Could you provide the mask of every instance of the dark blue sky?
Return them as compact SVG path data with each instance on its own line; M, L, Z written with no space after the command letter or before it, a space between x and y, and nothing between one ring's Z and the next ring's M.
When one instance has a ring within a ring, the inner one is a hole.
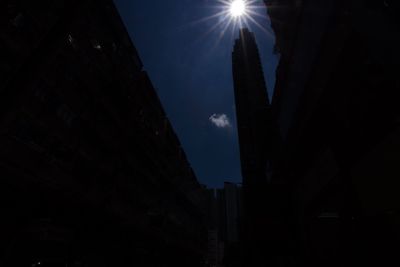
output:
M240 164L234 104L234 97L231 64L231 54L234 40L238 35L238 28L234 32L230 26L224 36L220 38L226 23L222 23L215 27L224 17L218 16L211 19L204 19L221 11L221 4L216 0L114 0L147 71L157 91L166 112L181 142L189 160L200 182L211 187L222 187L224 181L241 182ZM257 16L252 17L267 30L262 30L254 23L249 20L249 27L256 35L258 45L262 59L269 94L271 97L275 76L275 70L278 59L273 53L274 38L264 8L259 8ZM227 125L224 117L214 116L214 124L209 118L214 114L225 114L231 125Z

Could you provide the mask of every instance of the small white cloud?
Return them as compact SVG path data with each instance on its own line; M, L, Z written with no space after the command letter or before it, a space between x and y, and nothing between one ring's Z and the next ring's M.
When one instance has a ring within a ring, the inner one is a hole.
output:
M210 122L212 123L219 128L224 128L231 127L231 124L229 119L227 115L225 114L214 114L209 117Z

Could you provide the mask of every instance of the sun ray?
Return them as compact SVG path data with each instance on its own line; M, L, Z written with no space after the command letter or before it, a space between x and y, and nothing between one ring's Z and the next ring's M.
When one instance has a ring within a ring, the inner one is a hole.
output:
M248 19L252 22L260 29L265 33L271 37L273 37L273 33L269 31L266 29L255 20L250 16L247 16L247 20Z
M199 42L212 33L218 30L220 32L216 35L215 44L212 49L216 47L227 34L231 29L230 38L234 39L236 30L245 27L251 29L252 25L260 29L269 37L273 38L273 32L262 26L256 19L256 18L268 20L265 14L265 6L258 0L213 0L214 4L207 5L216 12L211 15L189 23L186 27L194 26L203 23L214 23L207 31L196 39L195 43Z
M210 34L214 31L220 26L224 23L226 18L225 18L223 19L222 19L214 25L207 31L196 40L195 43L199 42L201 40Z
M196 24L204 22L218 17L227 13L226 11L221 11L217 13L200 19L192 22L188 25L196 25Z
M229 20L224 27L218 37L213 48L214 49L216 48L224 36L226 32L229 27L230 25L231 27L231 23L233 19L231 18L229 18Z
M233 1L231 0L218 0L216 1L222 4L227 6L231 4L230 3Z
M237 22L235 21L233 21L233 24L231 28L233 29L231 31L231 35L230 39L233 40L234 38L234 37L236 30L237 26Z
M265 15L259 13L253 10L251 10L249 9L247 13L249 13L246 15L256 16L261 18L265 18L266 19Z

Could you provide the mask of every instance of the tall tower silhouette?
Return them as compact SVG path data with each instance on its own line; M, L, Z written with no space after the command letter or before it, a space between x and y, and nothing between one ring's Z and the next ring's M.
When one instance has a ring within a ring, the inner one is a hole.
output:
M244 186L250 188L263 184L268 180L267 171L271 154L271 150L269 145L270 125L270 102L268 98L262 67L254 34L245 28L240 30L240 36L235 42L232 58L236 111L239 139L240 153L243 181Z
M269 101L259 54L254 34L245 28L240 30L239 38L235 42L232 58L236 111L239 139L240 156L243 182L244 203L243 234L244 249L246 264L252 264L252 266L259 262L265 262L265 254L268 249L266 245L268 222L268 218L266 205L268 201L266 196L269 180L269 172L271 156L272 156L271 145L270 101Z

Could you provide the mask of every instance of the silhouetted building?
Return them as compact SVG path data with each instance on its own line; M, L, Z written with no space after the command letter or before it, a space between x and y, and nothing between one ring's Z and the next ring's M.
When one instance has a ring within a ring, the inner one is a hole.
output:
M207 215L208 237L208 250L206 262L206 267L213 267L222 266L223 254L223 243L220 237L220 231L218 221L218 208L216 194L216 189L207 189Z
M398 265L400 202L398 191L400 168L399 154L400 150L400 104L400 85L397 72L400 67L399 1L365 1L265 0L276 37L276 50L280 55L280 62L277 71L276 84L272 106L272 113L278 124L282 142L279 152L279 178L287 182L292 190L292 228L295 244L293 252L298 266Z
M242 189L240 185L228 182L224 182L224 188L216 189L208 189L208 215L209 239L208 256L207 261L209 265L206 266L240 266L241 251L239 246L241 233L242 213L243 213L242 200Z
M279 264L281 256L277 248L282 246L282 242L287 234L282 227L285 223L287 200L286 186L278 180L273 180L272 172L276 154L275 145L277 141L276 128L271 116L271 110L264 79L262 67L254 35L246 29L241 29L239 39L236 40L232 56L236 111L239 139L240 154L243 182L243 198L244 205L243 234L242 245L244 249L244 266L262 266L266 264L274 265Z
M217 219L218 227L220 234L220 240L226 243L237 243L239 240L240 223L240 219L242 211L242 188L237 185L233 183L225 182L223 189L217 189Z
M266 179L267 167L266 163L270 155L266 146L267 142L265 137L267 133L268 114L270 107L261 64L254 34L245 29L241 29L239 38L235 42L232 58L236 111L239 139L241 166L243 178L243 185L246 190L257 186L265 184Z
M240 263L241 255L240 245L241 237L243 213L242 194L242 187L236 184L228 182L224 182L224 188L216 190L217 224L219 248L222 253L221 262L224 266L236 266Z
M111 0L53 1L38 2L9 0L2 3L0 10L1 25L0 38L0 121L1 125L0 148L0 206L2 213L0 225L0 266L49 266L140 266L203 266L207 242L207 230L205 222L206 194L198 183L147 74L142 69L142 63L126 31L115 7Z

